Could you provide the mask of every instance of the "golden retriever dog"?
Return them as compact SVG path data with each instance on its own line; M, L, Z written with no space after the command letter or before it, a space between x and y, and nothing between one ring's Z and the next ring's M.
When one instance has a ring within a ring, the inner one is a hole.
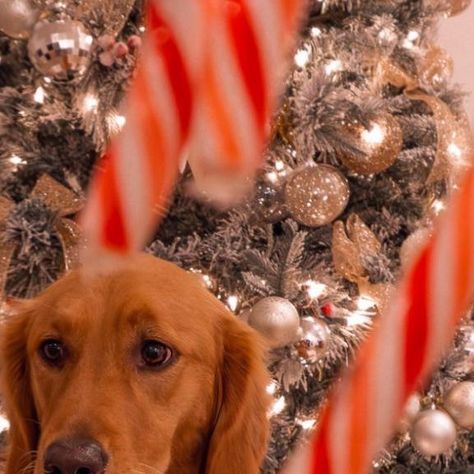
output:
M190 274L171 264L146 255L137 255L116 272L88 277L73 271L34 300L27 302L5 323L1 337L1 362L4 403L11 424L6 474L257 474L265 453L268 433L266 385L268 381L261 342L257 334L234 316Z

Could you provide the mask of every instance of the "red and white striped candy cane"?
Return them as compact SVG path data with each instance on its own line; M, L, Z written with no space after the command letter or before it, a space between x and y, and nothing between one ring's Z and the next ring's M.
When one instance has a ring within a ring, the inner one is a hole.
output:
M238 183L254 173L260 161L268 124L279 89L275 71L281 69L288 40L295 32L297 13L304 0L213 0L185 1L153 0L149 7L149 29L136 79L128 98L127 124L120 136L110 146L102 166L92 182L89 199L82 219L90 255L107 252L124 253L140 249L151 235L164 210L177 174L179 159L185 145L190 147L195 177L212 197L222 198L235 197Z
M353 369L348 372L330 400L312 447L299 453L285 472L293 474L313 473L324 474L364 474L370 471L370 463L390 439L407 399L420 383L424 383L448 347L457 325L474 299L474 171L470 170L463 186L453 199L450 207L441 220L432 239L420 253L415 262L402 281L393 303L363 348Z

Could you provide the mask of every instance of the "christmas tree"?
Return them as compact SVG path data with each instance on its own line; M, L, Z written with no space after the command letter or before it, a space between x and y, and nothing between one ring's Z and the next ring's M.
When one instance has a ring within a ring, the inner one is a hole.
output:
M186 185L193 172L188 168L184 171L168 215L148 251L200 275L203 284L240 317L270 340L269 368L274 381L267 389L275 399L271 409L272 436L263 473L277 473L294 447L317 427L319 410L342 367L349 364L361 342L388 303L393 286L427 235L468 161L471 139L462 108L462 93L449 85L453 62L433 41L438 19L461 12L471 2L464 0L312 0L280 109L275 119L264 168L259 175L253 196L226 213L189 197ZM90 175L109 138L125 124L119 108L133 71L142 31L143 2L85 1L13 0L0 15L0 134L2 249L0 276L5 296L33 297L75 263L80 230L71 218L80 210ZM428 387L421 387L410 401L396 438L374 463L374 470L382 472L470 472L474 463L474 323L468 315L453 348ZM63 47L62 38L75 46Z

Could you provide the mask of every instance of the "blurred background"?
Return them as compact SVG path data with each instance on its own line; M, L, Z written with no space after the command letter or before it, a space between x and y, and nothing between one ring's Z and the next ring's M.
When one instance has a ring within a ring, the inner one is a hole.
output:
M462 85L465 91L470 93L466 100L466 108L470 118L472 127L474 125L474 2L464 13L458 16L447 19L441 22L441 27L439 33L440 44L450 53L454 60L454 80Z

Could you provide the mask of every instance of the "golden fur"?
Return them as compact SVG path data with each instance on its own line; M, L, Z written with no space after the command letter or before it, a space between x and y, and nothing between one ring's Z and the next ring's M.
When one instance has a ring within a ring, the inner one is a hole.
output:
M97 440L109 455L106 474L257 474L265 452L268 432L266 387L267 377L260 340L254 331L238 320L190 274L168 263L143 254L132 258L125 268L111 274L86 278L79 272L72 272L47 290L35 300L23 303L20 311L9 319L3 328L0 350L4 402L11 423L9 451L6 474L28 473L43 474L44 454L49 445L60 439L82 437ZM173 364L157 373L138 369L132 353L143 338L159 338L180 353ZM50 368L38 354L38 347L47 338L61 339L68 347L68 358L63 368Z

